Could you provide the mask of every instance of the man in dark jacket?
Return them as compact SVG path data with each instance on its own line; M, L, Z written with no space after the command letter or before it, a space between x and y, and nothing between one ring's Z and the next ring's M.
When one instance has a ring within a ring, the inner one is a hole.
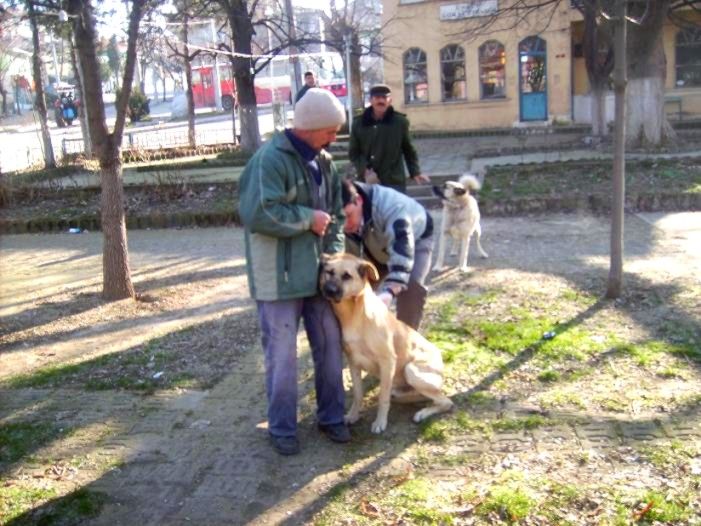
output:
M422 318L427 292L424 284L430 269L433 243L433 222L429 213L419 202L404 194L388 187L344 180L342 184L342 196L345 216L344 230L346 234L348 251L372 261L384 276L378 295L389 308L393 299L397 298L397 318L418 330Z
M293 128L276 134L260 148L247 164L240 180L239 210L245 233L248 282L252 298L256 300L265 358L266 388L268 403L268 429L273 446L280 454L291 455L300 452L296 434L298 393L296 342L299 322L302 317L311 349L314 366L318 427L334 442L349 442L350 434L344 422L344 390L342 378L343 365L340 328L329 303L318 294L318 270L321 253L343 252L344 248L342 197L340 177L324 147L336 139L336 134L345 120L344 108L332 92L312 87L295 107Z
M391 104L390 88L382 83L370 89L370 106L359 116L354 119L349 144L349 158L354 165L359 178L367 183L377 183L388 186L405 193L407 181L404 162L406 162L410 177L417 183L429 183L429 178L421 173L416 151L411 142L409 131L409 121L405 115L394 110Z
M316 81L313 72L307 71L304 75L304 80L305 84L297 93L295 99L295 105L299 101L310 88L316 87Z

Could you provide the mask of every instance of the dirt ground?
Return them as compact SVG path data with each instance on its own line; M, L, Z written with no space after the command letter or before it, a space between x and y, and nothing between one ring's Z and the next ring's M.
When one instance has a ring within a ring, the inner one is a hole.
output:
M278 457L266 442L263 368L253 305L247 294L242 231L237 228L213 229L132 231L129 236L132 275L141 299L106 304L99 297L101 274L101 233L4 236L0 242L0 426L42 426L20 454L12 456L0 441L0 496L15 495L15 515L0 507L9 524L31 524L50 514L66 495L81 489L101 496L99 513L74 520L97 524L440 524L448 520L419 520L380 498L407 479L426 480L452 498L442 508L455 524L493 524L514 520L505 513L477 514L476 506L487 501L487 483L516 470L537 481L546 476L575 486L616 488L634 518L638 504L625 491L652 489L680 499L701 482L701 364L687 357L687 368L664 358L659 367L680 369L680 374L661 375L602 354L588 357L589 376L574 376L567 361L552 368L573 378L557 393L532 378L539 373L522 351L495 368L459 370L458 361L448 365L447 389L458 405L456 413L477 421L536 414L552 420L551 424L531 431L497 429L487 437L467 428L438 442L410 421L412 407L392 407L388 432L378 437L368 433L376 403L371 395L349 446L332 445L315 430L312 371L304 337L300 334L300 456ZM432 277L430 308L426 319L429 333L439 335L441 326L453 319L469 324L470 316L503 321L520 309L557 319L560 326L619 336L624 342L638 342L676 329L683 345L701 346L701 213L632 214L626 217L626 280L624 297L614 302L598 300L605 290L608 267L608 220L588 215L555 215L483 219L483 245L491 258L470 257L471 272L465 275L452 270ZM526 524L614 524L607 498L592 491L558 520L534 514ZM677 440L693 448L678 476L646 463L641 449ZM460 304L456 318L445 313L458 297L481 297L493 290L494 301ZM659 523L698 524L699 492L684 502L697 517ZM488 394L487 404L478 405L475 393Z

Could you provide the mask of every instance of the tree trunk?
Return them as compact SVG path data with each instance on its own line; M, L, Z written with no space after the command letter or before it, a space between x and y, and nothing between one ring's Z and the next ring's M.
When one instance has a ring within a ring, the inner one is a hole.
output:
M607 136L609 131L606 116L606 99L608 92L607 86L592 86L591 93L591 108L592 130L592 135L599 137L603 137Z
M663 26L667 16L670 0L660 0L645 3L645 16L641 25L630 24L627 48L628 67L627 126L626 138L629 146L658 147L674 137L674 133L666 117L664 110L664 102L666 67L666 58L663 45Z
M625 119L626 107L626 20L626 0L617 0L616 17L614 86L615 90L615 129L613 175L612 217L610 245L610 267L606 297L611 299L620 297L623 284L623 239L625 188L625 135L626 123Z
M240 0L223 1L222 5L227 9L227 14L232 33L234 52L239 53L246 56L231 58L233 72L235 79L236 91L239 107L241 146L244 151L253 152L260 146L260 137L257 108L254 85L254 74L251 70L250 59L244 57L251 55L251 41L254 33L250 16L247 11L247 3Z
M194 96L192 88L192 71L190 61L185 59L184 64L186 83L186 94L188 118L188 143L191 148L196 148L195 122L195 111Z
M105 152L100 160L102 188L101 201L101 219L103 235L103 298L110 300L117 300L125 298L134 297L135 293L130 275L129 260L123 190L121 154L120 147L110 147L109 152Z
M351 37L351 47L350 62L352 82L352 86L346 88L352 90L353 111L356 112L363 109L365 104L362 87L361 66L360 59L362 51L359 41L358 33L354 31ZM348 117L352 119L352 115Z
M7 115L7 93L5 89L4 88L4 84L2 80L0 80L0 95L2 98L2 115Z
M627 141L630 146L637 147L658 147L673 139L676 135L667 118L664 109L664 97L665 93L664 78L656 77L645 77L641 78L630 78L628 85L627 108Z
M86 158L91 159L93 155L92 152L92 144L89 131L87 116L87 109L85 104L83 84L83 76L75 47L71 41L71 57L72 65L76 78L76 91L77 98L80 102L79 113L79 119L84 147L84 154Z
M163 75L162 80L163 95L162 102L166 102L166 79L165 75Z
M122 89L116 103L117 114L113 131L109 133L106 124L101 82L96 51L96 41L95 20L92 6L88 0L69 0L69 14L74 15L73 27L80 66L83 73L84 95L91 138L100 162L101 174L101 214L103 237L103 297L109 301L135 297L129 266L125 215L123 203L123 191L121 153L121 144L125 122L127 104L131 91L134 73L138 28L145 0L133 0L129 19L128 42Z
M14 90L14 103L16 110L17 115L22 115L21 108L20 95L20 91L19 84L17 79L13 82Z
M188 24L189 18L186 12L183 21L183 38L185 46L184 61L184 66L186 81L186 92L188 119L188 143L191 149L196 147L195 122L195 109L194 96L192 86L192 76L191 59L188 46L189 31Z
M47 110L42 76L41 73L41 63L38 25L34 8L34 4L31 1L27 3L32 33L33 49L33 78L35 85L35 94L36 98L35 105L39 118L43 144L44 162L46 168L54 168L56 165L52 142L47 120Z

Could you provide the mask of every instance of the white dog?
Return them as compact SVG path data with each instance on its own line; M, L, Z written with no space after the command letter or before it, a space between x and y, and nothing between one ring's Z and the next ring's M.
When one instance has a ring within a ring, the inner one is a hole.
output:
M434 186L433 191L443 201L443 210L442 223L439 240L437 259L433 270L440 271L445 268L444 262L446 246L446 238L450 238L452 242L452 248L451 255L455 255L458 243L460 243L459 266L460 271L464 272L468 270L467 264L469 245L472 235L476 232L476 242L478 251L483 258L487 258L488 254L482 249L480 241L481 234L480 219L480 214L477 200L470 194L470 190L478 191L481 186L479 181L473 174L463 174L458 182L448 181L441 187Z

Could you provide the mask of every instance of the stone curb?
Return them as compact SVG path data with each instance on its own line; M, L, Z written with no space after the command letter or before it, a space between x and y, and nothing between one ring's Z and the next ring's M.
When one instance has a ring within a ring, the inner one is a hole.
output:
M480 211L483 216L511 216L560 212L588 212L596 214L605 214L611 211L611 196L607 194L591 194L586 195L555 197L534 197L498 200L480 199ZM240 226L240 219L237 209L217 212L199 211L167 213L158 213L147 215L127 216L127 229L200 228L222 226ZM66 233L72 228L90 231L100 230L100 216L95 214L88 214L68 219L36 218L25 220L0 220L0 234L5 235L12 234L61 232ZM664 193L662 194L631 194L626 197L626 212L685 211L701 211L701 193ZM425 202L426 206L434 209L439 207L439 203Z

